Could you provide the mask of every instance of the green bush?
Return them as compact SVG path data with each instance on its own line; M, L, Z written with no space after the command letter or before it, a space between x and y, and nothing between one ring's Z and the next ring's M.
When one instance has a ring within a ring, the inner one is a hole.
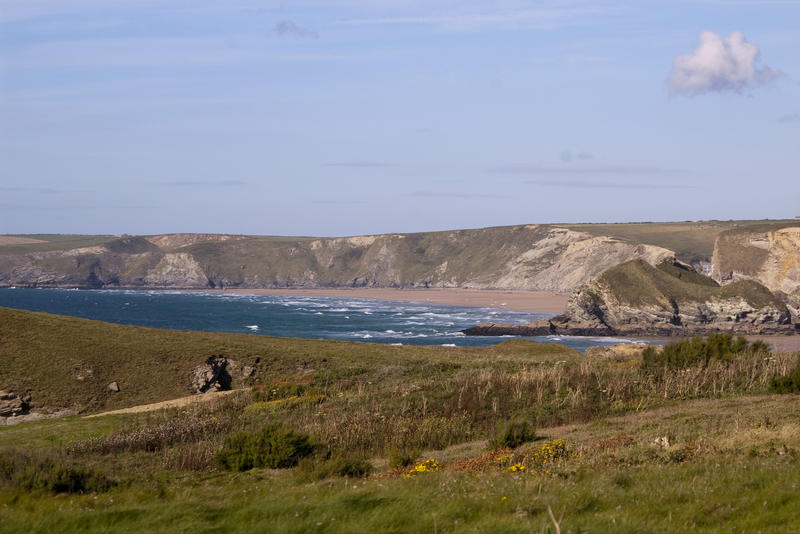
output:
M493 435L489 438L489 445L491 449L511 448L515 448L524 443L532 441L537 438L534 430L527 421L506 421L508 422L498 424Z
M770 353L769 346L760 340L749 344L743 336L734 337L729 333L710 334L706 339L700 336L675 342L669 343L659 352L653 347L647 347L643 352L642 370L653 373L668 369L672 370L681 369L698 364L706 365L712 360L729 361L736 357L745 357L760 353L767 355Z
M793 371L786 376L774 377L771 382L771 390L777 393L800 393L800 354L799 356L796 365Z
M295 466L300 458L310 455L315 450L309 435L298 433L288 426L280 424L272 424L255 433L239 432L226 437L224 448L217 455L217 463L221 468L236 471L243 471L255 468L286 468Z
M389 466L392 468L403 467L407 467L413 465L417 458L420 456L421 452L419 448L410 448L406 446L394 446L389 448L388 455Z
M374 471L374 466L364 458L338 455L332 457L329 453L324 455L317 455L302 459L298 464L298 476L301 481L314 481L323 480L335 476L351 478L362 478L367 476Z
M9 453L0 459L0 476L3 483L25 490L41 490L56 493L73 493L104 492L117 484L101 472L93 469L82 468L62 463L53 459L33 459L19 454Z

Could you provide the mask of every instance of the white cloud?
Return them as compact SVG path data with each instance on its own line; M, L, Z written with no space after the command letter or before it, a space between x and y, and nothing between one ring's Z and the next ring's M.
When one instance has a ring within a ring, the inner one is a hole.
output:
M673 70L667 82L671 92L695 95L707 92L739 91L749 86L770 81L781 74L766 66L760 67L756 65L760 51L757 46L748 42L741 31L733 31L729 37L725 38L711 31L705 31L700 34L700 44L691 55L678 55L674 60Z

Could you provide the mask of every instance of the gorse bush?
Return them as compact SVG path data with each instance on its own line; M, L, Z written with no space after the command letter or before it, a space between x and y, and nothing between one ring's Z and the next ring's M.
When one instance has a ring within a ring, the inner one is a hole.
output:
M308 435L299 433L286 425L278 424L272 424L254 433L241 432L230 435L226 438L224 447L217 455L217 464L224 469L236 471L243 471L255 468L285 468L295 466L301 458L308 456L313 452L315 447Z
M536 437L534 430L527 421L509 421L498 424L493 435L489 438L489 445L491 449L515 448L527 442L533 441Z
M642 354L642 369L651 372L655 372L667 369L673 370L681 369L698 364L707 365L711 360L729 361L734 358L752 356L756 354L770 355L769 346L760 340L750 343L742 336L735 338L729 333L710 334L707 338L697 337L670 343L664 346L660 352L655 347L647 347Z

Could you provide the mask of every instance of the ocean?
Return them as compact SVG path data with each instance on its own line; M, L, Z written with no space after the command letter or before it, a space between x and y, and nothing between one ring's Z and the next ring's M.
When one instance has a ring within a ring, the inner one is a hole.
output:
M474 347L493 345L511 337L475 337L462 334L461 329L487 322L521 324L548 317L552 314L511 311L501 308L453 306L358 298L247 295L219 293L137 290L88 290L5 288L0 290L0 306L155 328L320 339L327 339L409 345L469 346ZM587 347L634 341L620 338L596 338L561 336L530 337L540 342L559 342L583 352Z

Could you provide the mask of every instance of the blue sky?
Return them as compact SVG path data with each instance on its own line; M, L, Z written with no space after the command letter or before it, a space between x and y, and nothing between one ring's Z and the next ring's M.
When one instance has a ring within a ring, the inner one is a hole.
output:
M800 0L750 1L422 1L312 0L295 2L118 0L0 0L0 233L126 233L203 232L290 235L345 235L464 228L523 223L778 218L800 214Z

